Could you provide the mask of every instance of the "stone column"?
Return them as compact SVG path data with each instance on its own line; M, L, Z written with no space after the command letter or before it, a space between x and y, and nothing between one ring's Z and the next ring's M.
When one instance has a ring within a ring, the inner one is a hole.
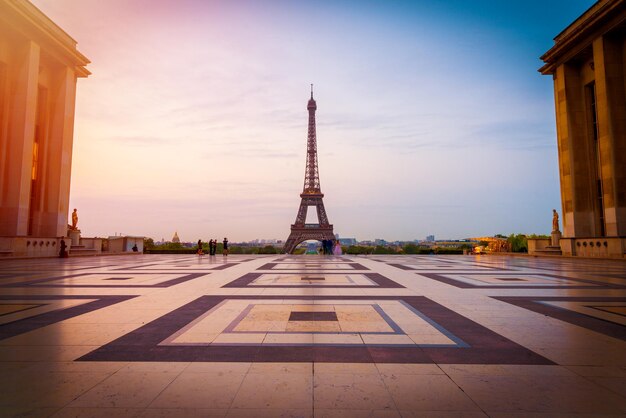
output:
M557 68L555 79L555 95L557 118L558 151L559 157L562 201L563 225L565 236L569 237L593 235L594 218L593 213L594 196L589 183L590 176L595 176L593 169L593 162L589 160L588 155L589 141L586 127L585 100L579 67L571 64L563 64Z
M0 209L0 236L25 236L28 232L29 210L33 148L38 87L38 81L40 54L40 47L32 41L28 41L15 51L15 55L8 66L8 78L12 94L9 100L11 108L8 124L8 135L7 160L0 169L4 183L2 190Z
M607 236L626 236L626 171L626 108L626 81L624 71L624 41L618 37L613 39L609 34L595 40L593 44L594 63L596 76L597 107L599 130L601 173L603 188L603 200L605 211L604 216Z
M45 236L64 236L67 230L69 207L70 184L73 140L74 116L76 85L76 75L72 68L64 67L55 76L50 91L52 107L50 112L51 116L46 159L46 172L44 188L47 190L43 213L41 219L40 232Z

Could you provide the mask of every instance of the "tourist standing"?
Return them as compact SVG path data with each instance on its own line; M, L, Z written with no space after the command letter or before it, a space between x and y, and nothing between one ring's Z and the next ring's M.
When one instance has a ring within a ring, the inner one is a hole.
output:
M223 241L223 255L226 256L228 255L228 239L225 237Z
M66 251L67 246L64 239L62 238L61 237L60 246L60 250L59 257L62 258L67 258L68 256L67 249Z
M198 246L197 254L200 256L203 255L202 247L202 243L201 239L199 239L197 244Z
M340 242L337 240L336 239L335 244L333 251L333 254L337 256L343 255L342 254L342 250Z

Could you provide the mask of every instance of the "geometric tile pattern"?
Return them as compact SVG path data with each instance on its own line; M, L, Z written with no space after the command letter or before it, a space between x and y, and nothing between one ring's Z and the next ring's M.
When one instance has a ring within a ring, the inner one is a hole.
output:
M377 363L534 364L553 364L549 360L506 339L424 297L329 297L314 301L312 297L291 299L278 296L253 299L243 296L204 296L84 356L79 360L96 361L293 361ZM337 318L330 320L289 320L291 314L313 312L335 312Z
M477 288L500 289L515 288L538 289L556 289L569 288L573 289L626 288L622 285L613 284L586 279L582 279L558 275L549 274L525 273L521 272L517 273L507 271L502 273L456 273L452 274L428 273L419 273L421 276L444 283L461 288Z
M97 296L59 296L51 295L47 296L33 295L14 296L0 295L0 340L38 329L53 324L133 298L135 296L111 296L107 295Z
M161 262L138 263L128 263L128 260L124 260L119 264L96 265L89 267L63 269L57 272L53 269L48 269L46 263L36 263L41 265L40 269L50 273L33 279L35 265L28 269L29 273L17 272L7 278L10 280L0 280L0 287L22 287L26 286L58 288L161 288L174 286L206 275L216 271L221 271L237 265L237 262L230 262L223 259L210 259L199 265L195 259L187 257L180 260L172 260L172 258L164 258L158 259L156 255L154 260ZM75 259L70 259L67 263L76 264Z
M271 263L267 263L257 269L258 270L280 270L305 272L315 271L320 272L341 271L364 270L369 270L360 263L346 262L337 262L333 261L331 262L313 261L311 262L299 263L293 262Z
M626 262L618 261L531 257L415 255L399 256L240 256L140 255L28 260L0 260L0 416L220 416L224 417L275 416L623 416L626 411Z
M530 297L500 296L494 298L535 312L536 312L619 339L626 341L626 298L622 297L544 297Z
M205 275L208 273L193 273L185 274L164 272L152 273L138 273L134 271L121 273L114 271L105 273L82 273L43 278L6 284L0 287L25 287L70 288L109 288L113 287L122 288L161 288L173 286Z
M321 270L312 274L308 273L253 273L248 273L223 286L227 288L249 287L290 288L314 287L323 288L402 288L405 287L392 280L378 273L330 273L325 270Z

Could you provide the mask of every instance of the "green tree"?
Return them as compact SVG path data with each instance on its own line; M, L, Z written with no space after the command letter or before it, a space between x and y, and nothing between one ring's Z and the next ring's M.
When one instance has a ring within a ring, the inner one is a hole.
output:
M153 239L151 238L144 238L144 249L153 249L155 248L155 244Z
M351 255L362 255L371 254L373 250L373 247L364 246L356 245L352 245L345 249L344 253Z
M405 254L418 254L419 250L419 246L415 244L411 243L407 244L403 247L403 249Z
M392 254L396 252L392 249L381 245L377 245L374 249L373 254Z
M258 253L261 254L277 254L277 251L275 247L271 245L267 245L261 248L260 248Z
M522 234L511 234L507 239L509 245L512 252L528 252L528 248L527 239L526 235Z

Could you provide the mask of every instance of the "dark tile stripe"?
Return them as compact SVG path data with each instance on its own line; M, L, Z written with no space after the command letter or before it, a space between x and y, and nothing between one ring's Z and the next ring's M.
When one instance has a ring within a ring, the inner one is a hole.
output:
M332 362L430 363L479 364L555 364L549 360L423 296L405 297L332 297L324 296L323 300L400 300L419 311L465 342L465 346L456 348L436 347L332 346L303 346L299 345L285 346L236 346L193 346L157 345L224 300L237 299L315 300L320 298L309 296L286 298L282 296L203 296L80 358L83 361L255 361L306 362L311 361Z
M483 285L476 285L451 278L444 275L447 273L417 273L421 276L463 289L512 289L510 288L522 289L601 289L605 288L618 289L626 288L626 286L612 284L585 279L572 278L567 276L548 274L526 273L516 273L514 274L521 277L528 276L535 276L539 275L549 277L565 280L581 284L570 284L538 285L519 285L513 284L491 285L487 284ZM494 275L490 272L488 273L450 272L449 274L462 274L468 276Z
M330 264L344 264L348 267L344 268L337 268L327 269L320 267L318 271L350 271L355 270L360 271L365 270L369 270L368 268L359 263L349 262L337 262L337 261ZM308 272L307 271L305 263L298 267L292 268L284 268L280 267L280 263L267 263L256 269L257 270L271 270L294 271L298 271L304 273ZM300 264L296 262L286 263L284 264ZM314 270L312 268L308 270Z
M61 309L44 313L31 317L0 325L0 340L8 338L68 319L77 316L121 302L137 296L112 296L108 295L92 296L66 296L44 295L37 296L0 296L0 300L64 300L87 299L96 299L96 300L85 304L65 309Z
M339 321L335 312L308 312L292 311L290 314L289 321Z
M378 273L359 273L365 276L375 283L374 285L311 285L306 283L295 285L269 285L265 286L257 285L251 287L262 289L265 288L301 288L305 287L324 288L350 288L354 289L363 288L404 288L406 287ZM264 274L270 274L268 273L246 273L246 274L222 286L222 288L242 288L250 286L252 282L260 277ZM331 275L334 274L349 274L347 273L325 272L323 274ZM296 273L281 273L291 275ZM280 273L270 273L273 274L282 274Z
M614 297L544 297L540 296L532 297L512 297L500 296L496 297L492 296L492 298L545 315L616 338L626 341L626 326L607 321L577 312L548 305L542 304L541 301L559 301L588 302L591 304L599 302L626 302L626 298Z
M11 283L0 286L12 288L19 287L38 287L61 288L165 288L204 276L211 273L191 273L159 283L151 285L139 284L104 284L100 285L94 284L61 284L47 283L65 279L79 277L87 275L109 275L112 273L85 273L32 280L27 282ZM134 275L161 274L170 274L174 275L176 273L148 272L133 272ZM120 279L103 279L106 280L122 280Z

